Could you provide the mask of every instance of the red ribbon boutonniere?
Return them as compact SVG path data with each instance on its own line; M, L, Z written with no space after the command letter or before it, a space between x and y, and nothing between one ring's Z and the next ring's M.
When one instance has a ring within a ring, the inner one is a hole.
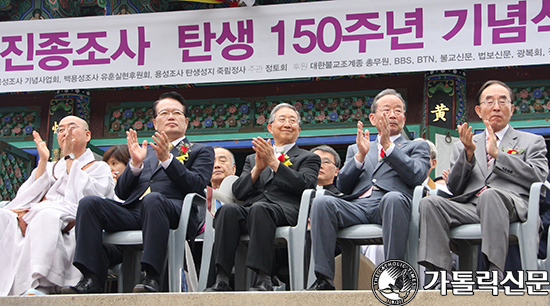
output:
M189 154L192 144L191 144L184 142L180 145L178 149L180 153L180 156L177 156L176 159L180 161L182 164L189 159Z
M292 165L292 164L289 159L289 156L283 153L284 154L281 154L278 158L279 161L288 167Z
M514 155L519 154L523 154L525 150L526 149L520 148L522 149L515 147L517 148L503 148L502 151L507 153L508 154L512 154Z

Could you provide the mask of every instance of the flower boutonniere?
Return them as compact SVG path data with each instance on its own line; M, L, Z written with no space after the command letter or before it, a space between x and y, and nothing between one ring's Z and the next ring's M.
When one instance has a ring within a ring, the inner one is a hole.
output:
M289 156L283 153L284 154L281 154L278 158L278 160L286 166L288 167L292 165L291 160L290 162Z
M178 148L180 155L175 158L182 163L182 164L189 159L189 153L191 150L191 146L193 145L185 142L183 142Z
M526 149L520 148L514 147L516 148L502 148L502 151L507 153L508 154L523 154L525 150Z

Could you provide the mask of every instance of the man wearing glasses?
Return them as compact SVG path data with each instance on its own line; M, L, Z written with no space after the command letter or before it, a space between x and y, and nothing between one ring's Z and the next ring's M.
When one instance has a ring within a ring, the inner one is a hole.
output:
M357 125L356 143L348 148L346 161L337 178L336 187L345 195L340 197L325 195L316 197L313 202L310 215L311 225L312 249L315 265L314 269L317 280L308 290L334 290L335 252L337 233L340 228L347 227L358 224L382 224L385 258L403 260L407 242L410 214L410 205L414 187L423 183L430 169L428 144L424 142L416 142L405 140L401 135L405 122L406 103L401 95L392 89L385 89L374 98L369 117L371 124L376 127L378 134L376 141L370 142L368 130L363 131L363 124L360 120Z
M481 223L482 241L481 248L484 264L492 271L498 271L498 281L503 280L503 273L509 242L509 223L520 220L525 221L527 216L529 191L532 183L544 181L548 173L548 165L545 155L547 150L543 137L525 132L517 131L508 124L515 108L511 101L514 96L513 92L505 83L493 80L485 83L477 93L475 111L485 125L485 132L473 136L472 127L465 123L458 127L460 141L455 144L451 160L451 166L447 182L448 187L454 196L449 199L437 196L430 196L423 199L420 204L420 239L418 259L421 264L432 270L451 270L451 251L449 245L450 240L449 236L450 228L463 224Z
M156 292L161 290L161 276L165 275L165 267L169 230L178 226L184 197L189 193L202 193L211 177L214 161L214 152L212 147L190 142L185 136L188 123L188 109L185 99L177 92L169 92L161 95L153 106L155 132L149 145L145 139L140 146L136 131L130 129L127 133L127 141L131 159L126 169L118 179L115 189L116 195L125 202L120 203L113 200L96 197L85 197L80 201L76 220L77 245L73 263L83 274L82 279L74 286L62 288L62 293L90 293L103 292L106 279L110 255L103 247L102 238L103 230L113 232L127 230L143 230L143 256L141 262L145 275L143 282L135 286L134 292ZM194 239L198 228L197 208L194 206L188 226L188 239Z
M33 130L33 137L36 144L39 157L38 164L28 179L19 189L16 196L4 209L0 209L0 247L2 251L0 269L0 295L20 295L25 293L31 295L54 293L58 292L61 286L77 282L80 277L79 271L72 266L71 260L75 246L74 225L78 202L82 197L91 195L112 198L114 185L109 166L105 162L96 161L92 152L85 147L92 137L86 121L74 116L67 116L60 121L56 133L57 139L63 156L58 162L49 162L50 152L46 144L37 132Z
M322 145L314 148L310 150L312 152L320 156L321 160L321 167L319 171L317 183L317 189L323 189L327 190L336 195L341 194L334 184L335 178L337 177L341 164L341 160L339 155L334 149L327 145Z
M273 143L260 137L252 138L253 150L257 153L247 156L241 175L232 186L232 191L238 200L245 201L242 205L227 203L216 212L215 223L215 239L213 257L216 267L216 283L206 291L230 291L229 278L234 263L235 255L242 234L250 234L246 265L258 274L257 282L250 289L257 291L273 291L271 279L273 267L275 233L277 226L296 225L301 197L304 189L315 188L320 165L320 156L297 147L296 141L300 132L300 117L298 112L291 104L281 103L274 108L269 117L267 129L273 136Z

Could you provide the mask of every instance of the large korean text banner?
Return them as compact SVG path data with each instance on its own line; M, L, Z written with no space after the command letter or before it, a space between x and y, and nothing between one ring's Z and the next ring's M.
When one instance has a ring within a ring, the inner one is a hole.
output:
M131 15L5 22L0 23L0 92L4 92L200 83L347 75L539 64L548 64L550 33L550 0L515 1L511 0L477 1L399 0L386 1L340 0L335 1Z

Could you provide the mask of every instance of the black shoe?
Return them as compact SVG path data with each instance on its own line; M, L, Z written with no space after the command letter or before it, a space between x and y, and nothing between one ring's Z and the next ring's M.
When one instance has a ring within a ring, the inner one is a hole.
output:
M258 281L254 286L249 289L249 291L273 291L273 287L271 282L267 281Z
M103 293L104 289L95 281L90 277L85 276L74 286L64 286L60 291L61 294L80 294L99 293Z
M335 290L335 287L328 282L327 280L323 279L317 279L310 288L306 289L311 291L326 290Z
M220 281L216 281L214 285L212 287L205 289L204 293L205 292L216 292L233 291L233 290L226 282Z
M133 288L133 292L136 293L160 292L160 285L159 280L156 279L147 275L146 275L142 283L137 285Z

